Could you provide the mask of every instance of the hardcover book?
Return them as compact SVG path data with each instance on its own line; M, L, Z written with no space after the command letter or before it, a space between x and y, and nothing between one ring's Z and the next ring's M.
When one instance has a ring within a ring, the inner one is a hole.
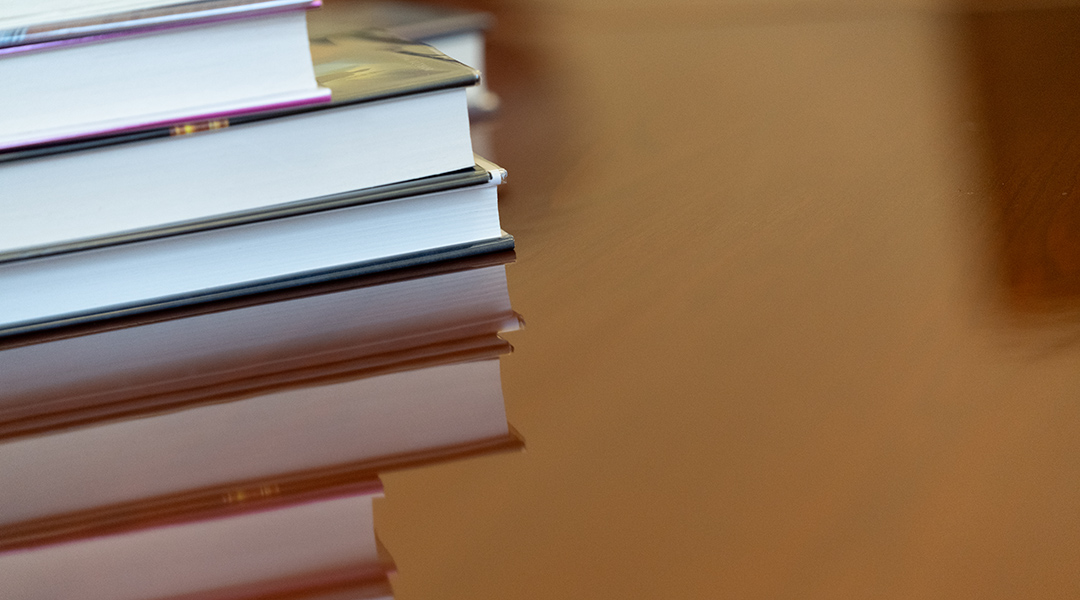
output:
M269 207L206 220L12 252L0 259L0 335L10 335L203 302L379 272L513 248L513 239L499 227L497 189L506 172L490 164L467 171L283 206Z
M330 101L329 91L316 85L308 49L304 9L318 6L318 0L214 1L139 7L143 4L118 2L64 3L50 2L21 7L19 2L0 5L0 80L5 84L0 99L0 150L201 119L220 118L251 112ZM126 8L135 10L117 13L99 12Z

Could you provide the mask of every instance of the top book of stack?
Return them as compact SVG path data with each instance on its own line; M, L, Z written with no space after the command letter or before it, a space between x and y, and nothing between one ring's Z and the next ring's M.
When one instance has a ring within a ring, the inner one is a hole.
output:
M317 86L310 56L304 9L318 7L321 0L205 0L185 3L174 0L7 0L0 5L0 102L0 150L304 105L330 101L330 91Z

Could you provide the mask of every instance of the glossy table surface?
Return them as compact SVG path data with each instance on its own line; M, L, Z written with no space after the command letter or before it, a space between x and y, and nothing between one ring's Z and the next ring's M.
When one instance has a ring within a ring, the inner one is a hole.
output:
M503 226L518 238L517 263L508 268L511 300L528 327L508 336L516 350L502 361L508 420L525 438L526 452L384 476L387 497L377 511L379 533L398 564L397 598L1072 598L1080 594L1080 192L1080 8L974 14L915 6L738 5L551 3L489 4L500 20L489 42L489 81L504 103L492 130L495 157L512 175L503 195Z
M494 303L473 345L438 347L432 355L498 359L507 419L525 447L490 433L488 446L454 446L455 460L426 465L402 458L296 481L302 491L337 478L381 478L385 496L374 500L374 528L397 569L391 580L397 599L663 598L1076 598L1080 593L1080 146L1080 7L971 13L927 0L867 3L821 1L633 3L495 0L473 3L499 19L488 41L488 80L503 102L498 116L477 125L477 135L511 176L500 190L503 227L517 239L516 261L506 268L511 305L528 326L502 334L515 348L508 355L491 328L513 329ZM244 373L243 395L284 387L307 403L306 381L341 375L337 368L362 356L341 329L341 349L330 334L310 343L326 364L269 350L260 360L293 368L289 377L269 377L240 351L198 368ZM147 337L173 354L145 358L163 373L180 361L180 332ZM198 453L210 428L194 428L170 441ZM220 381L183 391L214 400ZM263 438L291 438L287 409L277 429ZM0 447L0 466L19 471L12 458L11 445ZM500 433L503 416L487 408L488 430ZM481 384L465 374L458 381L466 392Z

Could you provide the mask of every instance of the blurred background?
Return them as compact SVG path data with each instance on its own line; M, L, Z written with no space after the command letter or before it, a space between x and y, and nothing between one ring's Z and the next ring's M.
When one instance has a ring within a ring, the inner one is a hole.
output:
M452 5L492 12L485 77L502 105L484 125L494 159L511 172L501 200L503 227L517 237L517 262L508 269L511 299L528 326L507 336L516 348L502 363L508 419L525 440L526 451L384 475L386 498L376 503L377 532L397 563L396 598L1070 598L1080 596L1080 369L1080 211L1077 207L1080 144L1080 3L1047 1L823 0L610 1L492 0Z

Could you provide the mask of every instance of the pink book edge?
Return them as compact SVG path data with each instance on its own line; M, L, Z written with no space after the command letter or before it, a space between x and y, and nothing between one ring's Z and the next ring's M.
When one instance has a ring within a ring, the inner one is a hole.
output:
M307 97L288 101L264 103L230 110L194 114L100 129L94 129L76 133L67 133L9 142L0 142L0 152L25 147L91 138L103 137L136 131L209 121L276 110L326 103L331 101L331 91L326 88L318 87Z
M282 0L253 6L249 5L223 8L193 13L186 13L157 18L138 19L104 26L107 30L95 34L93 28L87 28L87 32L81 35L76 32L70 37L64 37L21 44L17 41L6 41L6 45L0 48L0 58L28 52L34 52L90 43L97 43L119 38L171 30L175 29L279 14L299 10L315 9L322 5L322 0L309 0L299 3L295 0ZM0 30L0 41L6 36L17 39L17 35L11 31Z

